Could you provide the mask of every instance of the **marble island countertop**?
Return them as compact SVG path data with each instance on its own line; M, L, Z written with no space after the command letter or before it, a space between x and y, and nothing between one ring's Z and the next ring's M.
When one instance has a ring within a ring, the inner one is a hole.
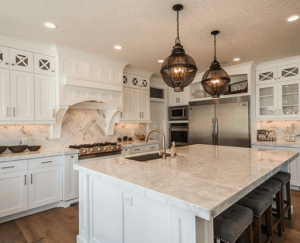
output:
M77 149L63 148L52 148L48 149L41 149L37 151L29 151L28 149L23 152L19 153L5 152L0 155L0 162L4 162L17 160L28 159L43 157L51 156L64 155L74 154L79 153Z
M141 140L136 140L134 141L122 142L118 143L123 145L122 146L125 148L126 146L126 148L131 147L144 145L149 144L153 144L155 143L156 144L161 142L158 140L149 140L147 144L143 139L143 141Z
M139 162L131 160L127 157L111 158L100 161L83 162L74 166L75 169L135 193L138 193L150 198L186 211L192 212L197 216L209 220L215 217L263 182L281 169L281 166L293 161L299 154L295 152L286 151L268 150L206 145L194 145L177 148L177 157L173 158L169 157L165 160L159 159L143 162Z
M287 147L293 147L300 148L300 141L293 142L279 141L256 141L251 143L253 144L251 145L256 145L260 146L258 145L265 146L270 146Z

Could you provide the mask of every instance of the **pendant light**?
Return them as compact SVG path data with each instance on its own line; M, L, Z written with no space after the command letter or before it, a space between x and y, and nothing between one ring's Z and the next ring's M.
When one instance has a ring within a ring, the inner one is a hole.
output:
M201 83L204 89L208 94L212 95L213 98L219 98L221 94L223 94L227 92L229 86L230 80L229 76L228 75L224 69L222 69L216 57L216 37L220 32L216 30L210 33L214 36L214 60L211 65L209 70L206 71L203 76L202 79Z
M175 45L170 56L165 59L163 63L160 71L163 79L166 84L174 89L175 92L182 92L186 86L190 85L194 79L196 75L197 69L196 64L192 57L186 54L180 41L179 34L179 13L184 7L180 4L175 4L172 9L177 12L177 37L175 40Z

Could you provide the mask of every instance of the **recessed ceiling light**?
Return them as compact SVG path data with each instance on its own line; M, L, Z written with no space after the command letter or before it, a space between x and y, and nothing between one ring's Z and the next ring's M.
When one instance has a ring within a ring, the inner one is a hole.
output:
M58 26L53 23L49 22L45 22L43 23L45 27L50 28L52 29L57 28L57 27Z
M240 61L240 58L234 58L233 61Z
M163 60L158 60L159 63L163 63L165 61Z
M122 49L122 46L117 45L115 46L113 47L118 50Z
M293 15L295 16L288 17L286 20L286 21L291 22L295 21L299 19L299 16L297 15Z

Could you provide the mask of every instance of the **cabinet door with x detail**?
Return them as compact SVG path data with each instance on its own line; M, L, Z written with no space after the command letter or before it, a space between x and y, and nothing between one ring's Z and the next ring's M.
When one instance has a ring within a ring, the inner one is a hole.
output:
M34 57L34 72L40 74L52 75L52 77L55 73L55 68L54 57L49 56L45 55L37 54L35 52Z
M32 72L33 72L33 53L31 52L21 50L10 48L10 64L11 62L10 69L21 71Z

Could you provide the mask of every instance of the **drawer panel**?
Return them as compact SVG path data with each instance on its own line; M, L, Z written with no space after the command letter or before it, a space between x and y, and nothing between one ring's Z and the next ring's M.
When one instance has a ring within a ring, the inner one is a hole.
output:
M33 159L28 160L28 169L41 168L51 166L58 165L62 164L62 156L54 156L50 157L46 157Z
M145 147L145 151L152 151L159 150L159 144L149 144L151 145L146 145Z
M141 153L145 151L145 146L135 146L131 148L130 153L131 154Z
M23 170L27 170L27 160L18 160L20 161L16 161L4 162L0 163L0 174L5 173L19 171Z

